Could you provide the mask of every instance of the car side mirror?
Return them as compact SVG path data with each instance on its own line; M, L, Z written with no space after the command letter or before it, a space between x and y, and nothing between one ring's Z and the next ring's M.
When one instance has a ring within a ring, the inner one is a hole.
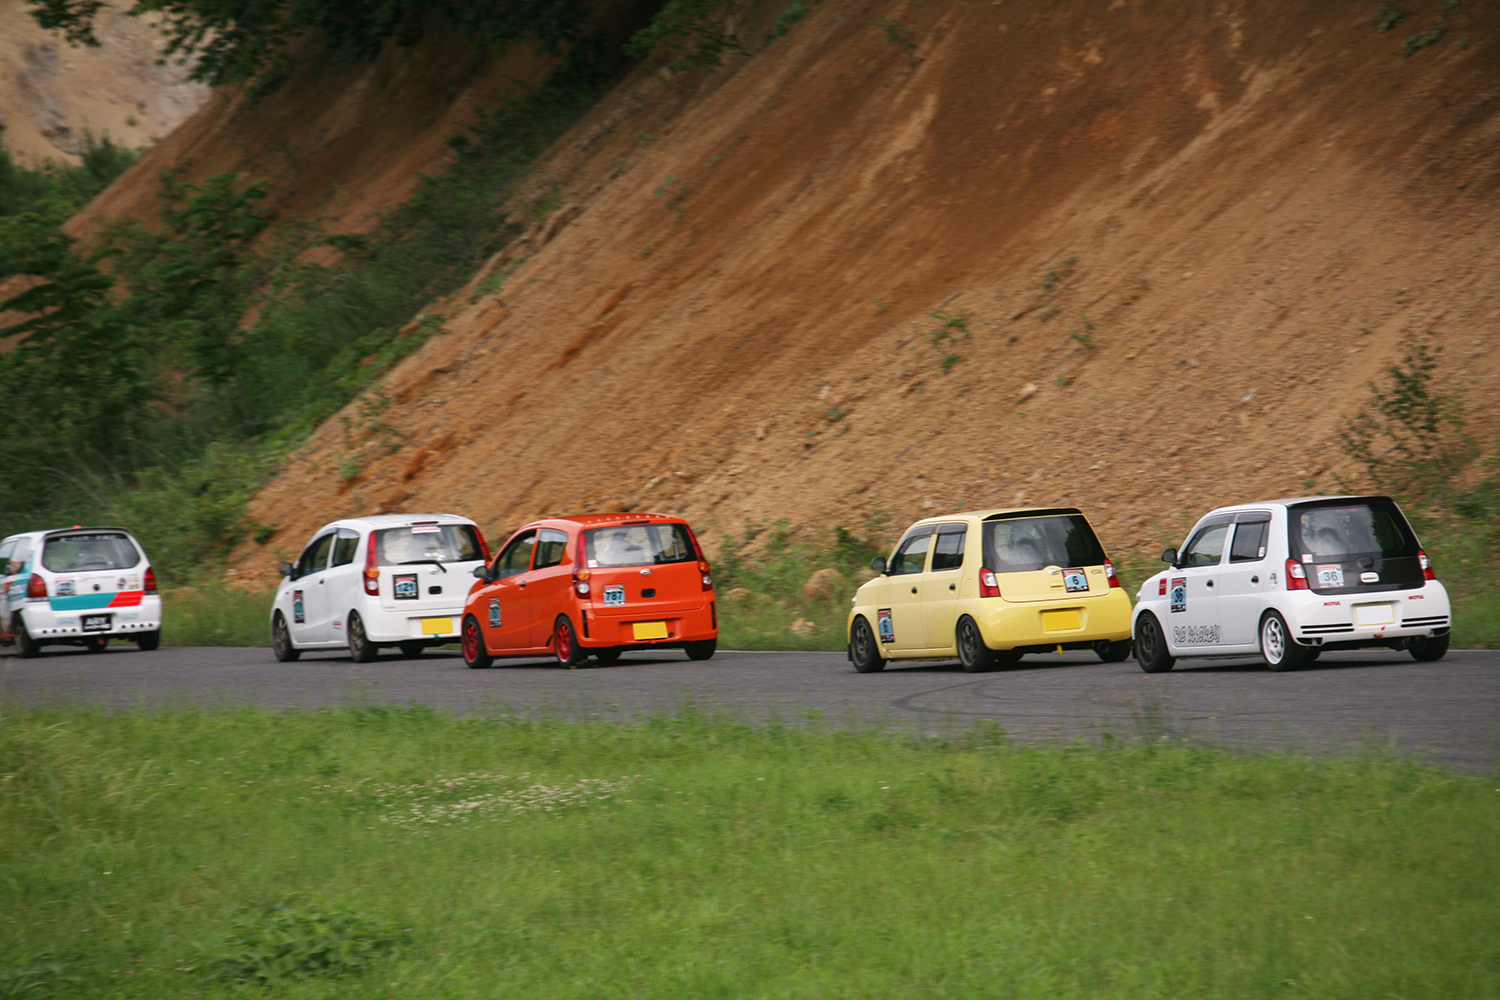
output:
M1169 564L1176 568L1178 556L1178 550L1175 548L1167 548L1162 552L1161 561Z
M881 556L877 556L872 559L870 563L870 567L877 572L883 575L886 571L887 565L885 557Z
M290 563L282 563L279 568L280 575L291 579L295 579L295 566Z
M487 580L488 572L488 567L482 564L473 568L472 574L476 579Z

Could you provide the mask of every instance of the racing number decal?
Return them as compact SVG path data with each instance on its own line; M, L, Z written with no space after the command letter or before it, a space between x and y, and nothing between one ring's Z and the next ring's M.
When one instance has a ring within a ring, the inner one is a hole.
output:
M1173 578L1170 583L1170 612L1186 612L1186 578Z
M501 626L501 615L500 602L498 597L491 597L489 605L489 625L493 628L497 628Z
M894 632L890 609L878 609L877 614L879 640L883 643L892 643L894 639Z

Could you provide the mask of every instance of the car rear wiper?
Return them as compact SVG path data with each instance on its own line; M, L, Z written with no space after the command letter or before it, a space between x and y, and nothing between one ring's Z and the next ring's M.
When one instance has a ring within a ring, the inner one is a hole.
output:
M441 560L435 559L420 559L416 560L411 560L403 561L397 565L429 564L436 565L445 573L447 572L446 568Z

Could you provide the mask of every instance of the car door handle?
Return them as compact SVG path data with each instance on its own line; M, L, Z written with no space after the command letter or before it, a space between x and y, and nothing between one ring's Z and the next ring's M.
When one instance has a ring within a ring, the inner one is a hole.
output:
M956 585L951 583L950 583L949 588L950 592L956 590Z
M912 587L911 589L911 593L913 594L917 594L918 592L918 588L916 587Z
M1206 584L1208 588L1213 588L1214 584L1212 580L1208 580L1207 579Z
M1254 575L1256 576L1252 576L1250 581L1252 584L1256 584L1260 583L1258 575Z

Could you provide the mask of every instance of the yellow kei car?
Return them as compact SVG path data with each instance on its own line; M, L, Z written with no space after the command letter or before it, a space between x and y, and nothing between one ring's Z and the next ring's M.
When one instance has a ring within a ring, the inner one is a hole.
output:
M848 657L860 673L879 671L891 660L959 659L966 672L983 672L1014 664L1026 653L1090 648L1105 662L1121 662L1131 654L1131 603L1090 523L1077 508L988 509L925 519L906 529L889 560L879 556L870 564L880 575L858 588L847 623Z

